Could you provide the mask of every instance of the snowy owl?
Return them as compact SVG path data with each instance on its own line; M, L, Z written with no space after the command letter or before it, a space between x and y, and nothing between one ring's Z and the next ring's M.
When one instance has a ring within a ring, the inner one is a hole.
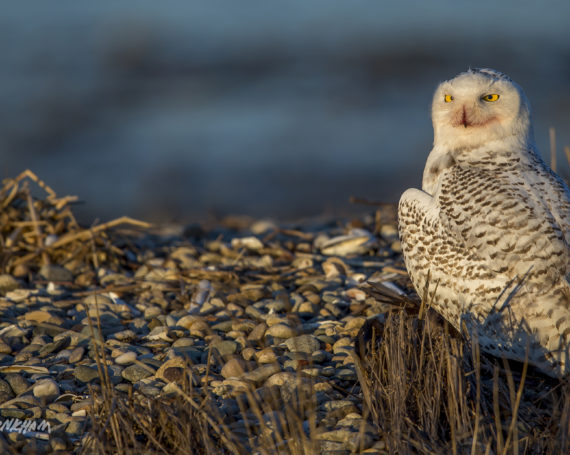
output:
M399 231L406 265L415 288L423 300L460 331L465 330L476 336L483 351L523 362L527 353L529 362L552 376L562 376L570 372L570 261L570 189L543 161L534 143L530 106L521 88L506 75L491 69L471 69L439 85L433 98L432 111L434 142L423 173L422 190L408 188L399 201Z

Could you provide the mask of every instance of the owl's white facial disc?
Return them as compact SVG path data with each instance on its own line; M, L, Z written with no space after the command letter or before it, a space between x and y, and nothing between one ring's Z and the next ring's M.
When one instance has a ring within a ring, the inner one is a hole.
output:
M493 141L511 138L526 143L532 140L532 133L530 129L530 106L521 88L507 77L494 70L470 70L440 84L435 93L432 106L432 118L434 129L434 145L450 150L470 148L475 148Z

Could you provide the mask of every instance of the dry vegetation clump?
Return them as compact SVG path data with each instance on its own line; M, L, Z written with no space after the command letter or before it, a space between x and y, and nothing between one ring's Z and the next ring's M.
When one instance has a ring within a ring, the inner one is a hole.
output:
M384 318L371 320L362 328L357 346L360 358L359 377L363 391L363 397L373 420L387 444L390 454L539 454L570 453L570 384L543 375L529 367L486 356L478 352L476 342L466 343L438 316L430 311L424 319L401 309L387 314Z
M122 242L128 240L127 235L120 238L111 230L119 226L128 226L136 228L148 228L150 224L125 217L87 228L81 227L72 212L72 204L78 201L76 196L58 197L55 192L31 171L27 169L15 178L5 180L0 191L0 261L1 273L6 273L30 281L30 277L40 271L42 267L53 265L73 271L76 277L75 283L82 286L96 283L96 268L103 266L111 270L118 271L128 267L128 261L124 253Z

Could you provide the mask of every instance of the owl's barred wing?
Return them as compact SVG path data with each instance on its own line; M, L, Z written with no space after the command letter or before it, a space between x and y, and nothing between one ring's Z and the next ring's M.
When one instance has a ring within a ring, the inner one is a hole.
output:
M437 196L441 220L458 242L462 243L475 256L483 260L489 269L498 274L505 274L510 278L521 277L528 274L528 284L534 283L543 287L554 284L567 274L568 262L568 245L565 240L564 229L557 221L545 201L529 183L521 177L515 177L512 173L496 172L470 167L455 166L445 173L441 181L441 190Z
M430 301L434 299L438 312L459 330L460 315L464 312L470 311L477 315L490 309L480 307L478 302L470 298L474 290L481 295L491 290L498 296L505 285L496 279L496 275L486 266L485 261L471 252L460 239L450 231L441 218L441 210L436 199L423 191L409 188L402 196L399 203L399 230L406 266L418 293L422 299Z

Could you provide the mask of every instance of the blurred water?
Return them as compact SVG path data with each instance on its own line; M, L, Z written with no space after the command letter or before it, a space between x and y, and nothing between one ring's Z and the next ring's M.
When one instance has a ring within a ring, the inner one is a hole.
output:
M192 220L211 214L239 213L286 218L356 210L347 203L350 196L363 196L373 200L396 201L403 189L420 184L421 172L432 141L429 107L434 86L470 66L490 66L504 71L522 85L534 107L536 142L547 157L549 126L555 126L559 145L570 144L570 2L483 1L463 4L439 1L410 1L393 4L365 1L291 1L281 4L266 1L150 2L102 2L11 3L4 6L0 18L0 152L2 177L10 177L29 167L61 194L77 194L86 202L80 212L86 220L127 214L155 220ZM560 150L561 174L570 174Z

